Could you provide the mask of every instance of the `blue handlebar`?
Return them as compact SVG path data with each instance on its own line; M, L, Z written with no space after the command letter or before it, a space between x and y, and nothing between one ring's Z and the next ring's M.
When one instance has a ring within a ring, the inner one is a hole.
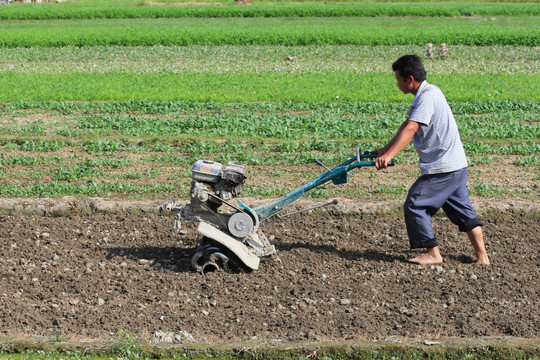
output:
M301 186L276 200L272 202L253 209L253 212L258 215L260 221L261 221L273 215L303 196L308 191L324 184L332 180L336 185L343 184L348 182L348 172L356 168L375 165L375 161L364 161L364 159L373 159L377 157L377 154L368 152L362 154L358 146L356 155L343 163L331 169L325 167L328 171L322 174L315 179ZM387 165L394 166L393 161Z

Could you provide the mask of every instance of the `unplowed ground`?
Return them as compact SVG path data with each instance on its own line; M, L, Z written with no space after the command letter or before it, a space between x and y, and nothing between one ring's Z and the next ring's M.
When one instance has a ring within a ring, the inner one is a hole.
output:
M259 269L250 273L213 272L204 276L192 270L190 260L201 239L193 223L185 222L186 235L178 235L172 231L172 216L166 213L120 214L97 213L55 217L41 216L5 215L0 217L0 330L3 335L61 335L107 339L120 329L148 338L160 331L182 334L182 339L215 343L255 339L285 341L308 340L384 339L391 337L434 339L445 337L473 338L506 336L532 338L540 337L540 268L539 245L540 223L536 212L519 212L510 206L481 213L491 266L475 265L474 253L466 236L441 215L434 218L434 226L445 261L441 266L417 266L406 261L417 253L410 251L401 212L356 211L348 214L325 212L292 216L265 225L264 231L276 245L279 257L263 258ZM537 211L538 202L528 202Z

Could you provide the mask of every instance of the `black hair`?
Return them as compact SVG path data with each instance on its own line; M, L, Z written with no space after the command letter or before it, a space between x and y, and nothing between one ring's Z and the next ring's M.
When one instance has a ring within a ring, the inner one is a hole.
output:
M399 73L403 79L408 79L412 75L416 81L422 82L422 81L426 80L426 73L422 61L420 57L416 55L404 55L395 61L392 65L392 71L399 71Z

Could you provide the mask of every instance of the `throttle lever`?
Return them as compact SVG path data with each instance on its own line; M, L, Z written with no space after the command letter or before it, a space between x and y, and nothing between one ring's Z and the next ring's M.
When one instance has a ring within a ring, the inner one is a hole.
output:
M314 161L319 165L325 168L326 170L331 171L333 171L325 165L319 160L315 159Z

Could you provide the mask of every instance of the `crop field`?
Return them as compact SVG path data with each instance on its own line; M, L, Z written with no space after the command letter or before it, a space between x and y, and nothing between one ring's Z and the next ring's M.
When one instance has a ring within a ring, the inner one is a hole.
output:
M2 106L2 145L0 194L6 197L39 197L92 196L141 200L167 197L171 192L186 195L189 185L189 167L198 158L209 156L223 162L234 160L253 166L253 177L271 167L309 166L316 158L332 164L349 155L359 143L367 149L383 145L402 121L410 100L398 92L388 68L388 62L403 53L421 53L424 47L411 45L401 47L340 45L336 46L188 46L121 47L116 46L2 49ZM485 197L497 196L533 199L537 196L539 133L538 122L540 85L538 48L501 46L479 47L457 45L451 47L450 59L426 61L426 67L431 79L445 89L454 111L472 165L514 165L526 184L485 184L473 187L473 194ZM373 196L383 199L402 198L407 186L401 185L396 189L379 193L361 192L356 185L331 190L351 196ZM274 197L284 190L280 185L245 189L249 197ZM398 158L400 163L413 165L417 161L411 148ZM283 182L283 171L274 171L264 175L272 183ZM320 171L310 167L295 183Z
M318 358L415 358L428 357L536 359L540 350L539 275L540 145L540 3L532 1L413 1L275 1L210 1L76 0L67 2L0 5L0 309L0 360L24 346L14 338L41 336L39 348L73 339L113 340L111 356L122 358L151 357L141 344L160 331L181 332L192 339L173 356L196 358L205 352L189 350L192 345L234 343L245 358L257 358L257 345L266 357L305 358L306 346L321 349L326 342L397 340L404 347L393 354L363 346L323 351ZM408 246L399 205L419 173L417 155L410 144L395 158L396 166L379 172L369 167L350 173L348 184L319 187L305 195L306 203L321 203L333 198L356 209L350 215L330 210L271 225L284 264L266 263L254 274L212 274L210 280L191 271L189 260L199 237L192 227L180 239L171 233L172 217L158 210L171 198L188 201L193 163L200 159L242 162L248 171L242 197L247 204L272 200L318 176L323 170L314 160L332 167L353 156L357 146L369 151L387 144L405 118L413 97L400 92L390 65L404 53L422 56L429 81L442 89L454 113L469 162L469 193L484 222L492 265L488 270L477 267L461 254L470 250L442 215L433 219L448 237L449 260L443 267L420 269L405 263L402 254ZM508 339L508 348L495 344L492 352L460 347L439 354L406 342L422 339L471 339L480 337ZM277 343L310 341L310 345L283 346L291 351L264 352ZM428 303L448 297L444 311ZM40 352L22 352L22 358L41 358ZM116 204L97 212L95 202ZM407 294L415 293L422 306L413 305ZM426 44L433 43L434 55L426 56ZM448 54L438 52L442 43L447 44ZM54 211L54 203L71 204ZM87 358L78 349L73 358ZM211 356L230 356L229 350Z

